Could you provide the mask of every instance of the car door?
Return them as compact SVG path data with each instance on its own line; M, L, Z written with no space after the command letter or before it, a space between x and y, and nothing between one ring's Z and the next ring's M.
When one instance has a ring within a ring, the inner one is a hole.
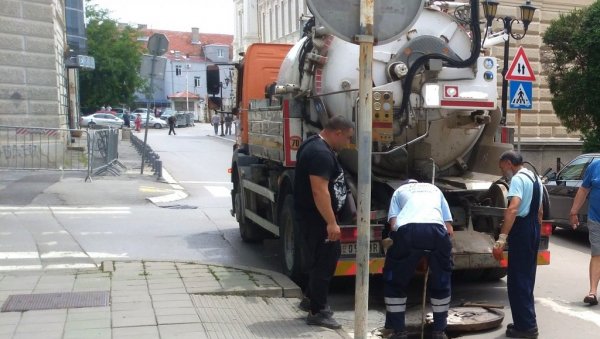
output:
M591 161L594 157L583 155L576 158L566 165L557 175L556 180L550 182L545 186L548 190L551 206L550 217L557 225L569 226L569 216L573 201L578 189L581 185L584 172ZM587 215L587 203L581 209L580 214Z

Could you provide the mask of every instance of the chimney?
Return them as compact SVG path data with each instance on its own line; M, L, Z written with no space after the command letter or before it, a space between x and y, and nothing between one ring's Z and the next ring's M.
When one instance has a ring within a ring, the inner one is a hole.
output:
M199 37L199 28L195 27L192 27L192 44L200 44Z

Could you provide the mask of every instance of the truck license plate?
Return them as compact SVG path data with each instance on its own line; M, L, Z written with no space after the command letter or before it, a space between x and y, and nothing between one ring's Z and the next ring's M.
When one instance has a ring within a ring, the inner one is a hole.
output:
M357 244L355 243L342 243L341 246L341 255L355 255L357 251ZM370 245L370 254L379 254L380 252L380 243L378 242L371 242Z

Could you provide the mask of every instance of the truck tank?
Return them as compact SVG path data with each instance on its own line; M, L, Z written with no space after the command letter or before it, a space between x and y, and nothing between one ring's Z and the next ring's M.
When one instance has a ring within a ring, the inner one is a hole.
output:
M435 53L457 60L467 60L471 54L472 44L468 30L468 17L462 21L436 8L429 7L424 9L415 23L408 31L395 41L374 47L373 64L373 91L389 91L389 100L383 100L382 105L392 105L393 118L382 118L374 111L373 173L389 177L403 177L410 176L428 178L433 175L434 162L436 176L457 176L463 173L471 160L474 147L480 139L485 125L490 122L490 110L478 108L479 105L495 109L497 99L496 82L496 58L480 58L472 66L464 68L451 68L432 60L418 72L411 84L411 95L406 113L400 112L403 95L403 79L408 69L420 55ZM277 82L280 92L290 92L301 108L306 133L317 132L328 117L341 114L356 122L359 79L359 46L345 41L330 34L316 22L313 36L304 37L290 51L282 64ZM349 171L356 173L357 151L347 150L340 153L340 158ZM427 102L430 91L447 91L431 102ZM444 106L444 95L456 101ZM378 135L377 124L379 120L383 127Z

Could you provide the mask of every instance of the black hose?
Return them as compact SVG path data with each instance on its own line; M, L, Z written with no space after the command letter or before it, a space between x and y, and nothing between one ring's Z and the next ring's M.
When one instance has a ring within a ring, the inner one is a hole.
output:
M420 57L411 65L403 83L403 95L400 110L400 114L402 117L401 125L404 125L408 119L408 113L407 109L411 92L412 84L417 72L428 60L435 59L440 59L446 62L446 66L454 68L462 68L470 66L475 63L480 54L481 46L481 32L479 22L479 5L477 0L470 0L471 21L470 23L472 35L472 45L471 54L469 58L465 60L456 60L441 54L435 53L424 55Z

